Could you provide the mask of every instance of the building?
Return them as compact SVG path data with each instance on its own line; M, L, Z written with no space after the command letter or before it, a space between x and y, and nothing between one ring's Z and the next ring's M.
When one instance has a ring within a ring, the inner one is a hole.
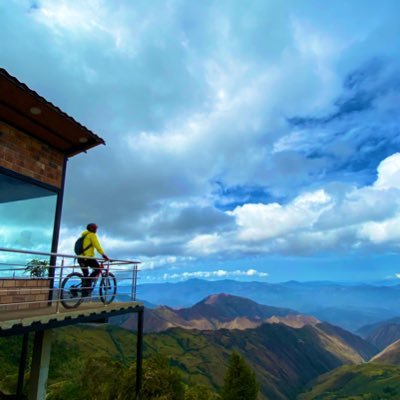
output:
M130 302L107 304L100 308L98 302L71 310L60 307L61 280L66 260L74 260L73 256L57 254L67 162L69 158L105 143L102 139L0 67L0 217L3 230L0 234L0 278L0 336L24 335L21 357L17 395L22 393L28 338L29 332L34 332L34 348L32 358L32 368L29 399L42 399L45 395L51 344L51 329L80 322L106 320L109 316L138 311L139 331L137 346L139 386L140 391L141 342L142 338L143 306L135 301L137 262L133 262L132 298ZM39 255L49 258L48 276L44 279L28 279L21 271L26 261Z

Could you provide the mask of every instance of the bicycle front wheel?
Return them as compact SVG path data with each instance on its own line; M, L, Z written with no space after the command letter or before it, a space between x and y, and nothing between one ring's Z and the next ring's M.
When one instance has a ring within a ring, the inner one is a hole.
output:
M61 302L64 307L69 309L78 307L83 301L82 294L82 282L83 274L75 272L66 276L62 283L61 288Z
M100 283L100 287L99 292L101 301L105 304L110 304L114 299L116 295L117 289L117 282L115 277L112 273L108 273L103 275Z

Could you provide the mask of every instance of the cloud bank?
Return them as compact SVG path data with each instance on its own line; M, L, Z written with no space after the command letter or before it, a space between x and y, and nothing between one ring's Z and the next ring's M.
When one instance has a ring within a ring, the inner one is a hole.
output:
M184 268L199 260L210 267L215 260L245 259L249 256L305 256L324 253L364 254L398 251L400 118L398 111L400 88L398 1L389 1L382 7L355 0L350 3L332 1L321 9L319 1L301 2L256 0L246 5L239 1L202 2L158 1L86 1L14 0L0 6L1 64L11 73L104 138L108 145L70 159L68 169L60 250L69 253L75 238L89 221L97 221L104 245L108 253L120 258L141 258L148 270L173 266Z

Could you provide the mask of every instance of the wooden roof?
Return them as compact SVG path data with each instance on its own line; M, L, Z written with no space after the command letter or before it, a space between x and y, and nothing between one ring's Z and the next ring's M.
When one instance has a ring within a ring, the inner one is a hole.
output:
M68 157L76 155L100 144L105 144L104 140L85 127L34 91L14 77L9 74L5 69L0 68L0 120L10 125L60 151Z

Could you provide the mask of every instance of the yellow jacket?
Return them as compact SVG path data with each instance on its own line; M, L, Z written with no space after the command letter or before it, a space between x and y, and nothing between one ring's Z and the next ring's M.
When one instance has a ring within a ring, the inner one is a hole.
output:
M106 254L105 253L101 246L97 236L96 233L91 232L87 230L81 233L83 234L80 236L85 236L84 240L83 241L83 249L85 249L89 247L86 251L84 251L82 255L85 256L90 257L94 257L95 255L95 249L102 255Z

